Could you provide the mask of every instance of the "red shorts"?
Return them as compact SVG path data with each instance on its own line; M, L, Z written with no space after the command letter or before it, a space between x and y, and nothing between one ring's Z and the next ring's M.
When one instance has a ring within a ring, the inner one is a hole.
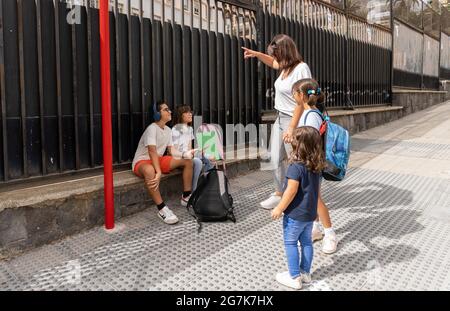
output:
M158 158L161 171L164 174L169 174L170 172L170 163L172 159L172 156L163 156ZM135 166L133 172L139 177L143 178L143 177L139 172L139 167L143 164L152 164L152 160L140 160L142 161L138 161Z

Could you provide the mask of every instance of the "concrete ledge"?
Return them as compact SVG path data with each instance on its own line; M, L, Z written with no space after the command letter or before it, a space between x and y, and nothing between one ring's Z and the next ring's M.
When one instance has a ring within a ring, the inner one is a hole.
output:
M449 95L449 91L420 90L393 88L393 100L392 105L381 105L370 107L358 107L353 110L345 110L341 109L329 110L328 112L332 121L340 125L349 130L350 134L354 134L358 132L372 128L398 119L415 112L422 110L439 103L445 102ZM265 112L262 118L262 123L273 123L277 115L275 111Z
M450 80L441 80L440 83L440 87L441 91L446 92L445 98L446 100L450 100Z
M348 129L351 134L364 130L398 119L398 115L403 109L403 107L395 106L377 106L373 107L363 107L352 110L329 110L328 112L332 121ZM273 123L276 118L276 112L271 112L264 115L262 119L262 123Z
M103 175L79 179L56 183L43 185L0 193L0 257L9 257L30 248L42 245L102 224L104 215ZM143 210L151 206L152 202L143 185L143 180L136 177L130 170L114 173L114 186L115 218L118 219ZM161 180L161 193L164 198L169 198L180 195L182 190L181 171L176 171L168 175L164 175ZM227 176L231 178L243 173L259 168L259 160L255 159L235 160L227 161Z
M446 91L430 90L415 89L403 88L393 88L392 91L393 94L415 93L428 94L444 94L448 93Z
M403 115L402 112L404 108L400 106L382 106L380 107L362 108L358 108L354 110L338 111L330 112L330 117L332 121L342 126L348 130L350 134L354 134L398 119Z

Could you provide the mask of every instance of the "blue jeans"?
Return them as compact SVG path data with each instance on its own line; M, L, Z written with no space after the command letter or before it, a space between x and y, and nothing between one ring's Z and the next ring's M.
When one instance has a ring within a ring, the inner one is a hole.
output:
M293 278L299 277L301 273L310 273L313 257L312 230L313 226L313 222L304 222L296 220L284 215L283 222L283 229L285 249L287 258L289 274ZM298 240L301 244L301 262L299 263Z
M193 168L192 187L192 192L196 189L199 177L202 171L204 165L204 170L207 171L213 167L211 163L207 158L203 157L199 158L195 157L194 159L193 157Z

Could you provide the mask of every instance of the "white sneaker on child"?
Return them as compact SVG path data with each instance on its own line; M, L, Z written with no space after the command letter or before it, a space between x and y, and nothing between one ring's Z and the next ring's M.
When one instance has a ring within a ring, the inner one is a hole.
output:
M331 233L329 234L325 234L324 238L323 239L322 252L326 254L330 254L334 253L337 249L338 240L336 235L335 233Z
M300 277L301 277L302 284L303 283L307 284L311 283L311 274L309 273L302 273Z
M291 277L288 271L284 272L283 272L276 274L276 281L285 286L298 290L302 288L302 281L300 276L294 279Z
M161 220L162 220L167 224L174 224L178 222L179 220L175 214L166 206L157 212L158 216Z
M321 230L318 228L313 228L312 233L312 240L313 242L319 240L321 240L323 238L323 234Z
M265 209L272 209L276 207L279 203L281 201L281 197L277 195L274 193L267 199L261 202L260 203L261 207Z
M191 193L189 196L185 197L182 196L180 202L181 206L186 207L191 196Z

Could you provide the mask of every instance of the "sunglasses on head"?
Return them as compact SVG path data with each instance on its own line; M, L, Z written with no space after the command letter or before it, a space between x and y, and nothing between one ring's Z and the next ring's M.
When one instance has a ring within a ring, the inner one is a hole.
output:
M170 112L172 111L168 108L164 108L164 109L161 110L163 111Z

